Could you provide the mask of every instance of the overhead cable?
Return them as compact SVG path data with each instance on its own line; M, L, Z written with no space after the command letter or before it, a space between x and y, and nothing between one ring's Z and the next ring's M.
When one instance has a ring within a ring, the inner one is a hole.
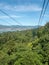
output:
M42 9L41 12L38 23L38 26L41 20L44 9L44 8L46 1L47 0L44 0L43 3Z
M1 12L6 15L16 23L18 23L19 25L23 25L21 23L17 21L7 13L0 9Z

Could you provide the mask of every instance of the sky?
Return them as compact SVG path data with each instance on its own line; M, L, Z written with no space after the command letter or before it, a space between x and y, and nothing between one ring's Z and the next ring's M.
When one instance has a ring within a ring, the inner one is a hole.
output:
M0 10L2 10L8 14L9 15L16 20L16 22L11 19L6 15L4 14L0 11L0 25L20 25L19 22L23 25L28 26L34 26L39 24L38 23L39 19L42 8L43 0L0 0ZM45 15L44 14L44 19L39 23L40 25L44 25L45 23L49 21L49 5L48 5Z

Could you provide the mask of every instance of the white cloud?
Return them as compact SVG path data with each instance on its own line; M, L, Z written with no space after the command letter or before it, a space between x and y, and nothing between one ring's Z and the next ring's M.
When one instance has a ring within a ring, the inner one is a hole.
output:
M13 8L17 11L41 11L41 8L35 5L22 5L20 6L16 6Z
M21 18L22 16L11 15L11 17L16 18ZM3 19L6 18L4 19L8 18L9 18L9 17L5 15L6 16L0 16L0 19Z
M14 11L41 11L41 7L39 7L39 6L35 4L31 5L20 5L14 6L1 4L0 7L2 9Z
M48 17L49 17L49 15L46 14L43 16Z

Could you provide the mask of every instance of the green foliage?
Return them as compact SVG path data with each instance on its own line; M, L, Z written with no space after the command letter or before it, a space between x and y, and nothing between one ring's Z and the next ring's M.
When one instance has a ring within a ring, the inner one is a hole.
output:
M0 36L0 65L49 65L49 24L48 22L45 26L38 28L40 29L27 30L23 31L11 32L1 33Z

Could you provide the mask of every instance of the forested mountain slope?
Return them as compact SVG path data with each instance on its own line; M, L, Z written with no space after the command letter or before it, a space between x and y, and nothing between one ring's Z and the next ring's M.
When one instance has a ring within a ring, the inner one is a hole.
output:
M30 29L32 30L19 31L15 32L11 32L1 33L0 36L0 65L49 65L49 24L48 22L45 26L41 27L38 29L32 29L34 30Z

